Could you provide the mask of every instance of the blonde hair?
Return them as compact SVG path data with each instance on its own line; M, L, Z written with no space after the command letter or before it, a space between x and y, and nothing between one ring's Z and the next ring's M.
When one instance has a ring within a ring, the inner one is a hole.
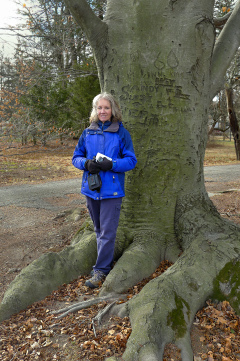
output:
M110 93L104 92L103 92L94 97L92 104L92 109L90 117L90 123L99 121L98 120L97 109L97 105L100 99L104 99L109 101L111 106L112 116L111 122L112 121L113 122L122 121L122 116L121 111L119 105L112 95Z

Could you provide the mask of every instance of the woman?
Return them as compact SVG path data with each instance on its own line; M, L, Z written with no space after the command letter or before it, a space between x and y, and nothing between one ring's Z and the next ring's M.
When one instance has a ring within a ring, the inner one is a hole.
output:
M89 287L92 288L98 287L110 271L112 266L114 253L114 246L119 219L122 200L124 196L124 182L125 172L134 168L137 162L130 134L124 127L122 123L120 108L111 94L106 93L102 93L93 98L93 106L90 118L90 126L84 130L74 151L72 162L75 167L84 171L82 179L82 184L81 193L86 196L88 210L93 222L97 240L97 259L95 264L91 273L91 278L84 283ZM101 153L100 160L96 159L98 153ZM97 184L99 180L97 175L99 173L101 184Z

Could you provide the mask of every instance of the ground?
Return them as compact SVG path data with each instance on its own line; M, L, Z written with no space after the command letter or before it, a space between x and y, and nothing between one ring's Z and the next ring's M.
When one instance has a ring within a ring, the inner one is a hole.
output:
M68 285L64 285L44 300L35 304L26 310L0 324L0 352L2 361L15 360L90 360L99 361L110 355L122 355L128 338L131 332L131 326L128 319L113 318L101 327L91 321L101 309L105 306L105 302L59 319L50 312L80 300L85 300L97 295L98 291L90 291L84 286L85 278L81 277ZM71 216L71 210L74 210L74 199L81 196L77 194L69 197L67 201L60 198L51 200L65 206L66 212L59 213L40 209L32 211L29 222L22 227L23 219L30 218L25 209L13 206L0 208L3 216L1 236L2 240L0 259L0 301L8 285L20 271L24 267L45 252L51 251L58 251L68 244L86 216L86 209L82 209L80 217ZM63 145L50 143L45 149L39 145L34 147L30 145L22 147L15 143L8 147L4 144L0 156L0 186L15 184L45 182L49 180L56 180L78 177L79 173L71 165L71 157L76 141L67 140ZM195 319L191 334L195 360L221 361L240 360L240 337L239 333L240 321L226 301L215 305L210 299L205 308L199 311ZM239 182L231 182L222 184L218 182L206 182L206 188L210 193L225 191L211 198L221 214L237 223L240 223L240 203L237 189L240 190L240 179ZM205 165L223 164L236 162L233 148L231 142L214 142L209 144L206 155ZM179 351L172 345L167 345L164 357L165 361L180 360ZM130 289L127 293L128 299L138 292L148 280L143 282ZM163 262L151 277L156 277L169 266L169 262ZM8 226L3 222L8 218Z

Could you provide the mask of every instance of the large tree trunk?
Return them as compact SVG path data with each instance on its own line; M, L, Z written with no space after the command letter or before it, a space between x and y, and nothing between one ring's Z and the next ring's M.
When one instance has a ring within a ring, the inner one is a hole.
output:
M127 305L133 330L123 357L124 361L141 360L161 360L166 342L175 342L182 350L182 357L184 361L193 359L189 333L194 315L207 299L215 294L214 281L218 292L218 299L221 292L217 278L220 272L229 262L238 258L240 247L238 231L228 225L218 216L205 191L203 172L203 162L207 136L207 113L210 99L209 95L210 79L209 69L214 40L214 31L210 18L211 5L200 13L194 2L190 4L186 13L182 11L182 4L177 2L170 6L168 2L162 2L162 7L158 6L157 2L141 4L141 9L132 6L131 2L124 2L124 11L128 14L123 26L121 22L121 9L123 2L110 1L107 16L109 44L107 55L102 66L102 89L112 92L119 99L123 112L123 118L132 135L138 162L136 169L128 175L127 194L123 207L123 214L120 230L127 240L132 242L104 283L101 295L111 292L122 292L151 273L163 258L176 262L164 275L149 283L137 297ZM230 235L232 235L232 246L230 246ZM186 57L186 43L189 49ZM165 18L172 19L166 23ZM178 258L181 251L184 253ZM181 11L181 17L177 16Z
M138 161L137 167L127 175L126 192L117 239L116 250L117 263L104 282L101 294L120 293L152 273L163 258L175 262L164 274L152 281L135 297L122 307L122 312L129 314L133 330L122 358L126 361L148 361L161 360L165 344L174 341L182 350L183 361L193 360L189 333L195 313L209 297L228 298L237 312L239 312L240 288L239 272L240 234L238 227L221 219L208 197L204 184L203 161L207 138L207 114L210 101L217 88L222 84L224 70L219 72L219 67L225 58L222 54L223 40L229 38L229 32L223 33L221 45L213 52L215 39L212 18L214 1L210 0L168 1L109 0L106 15L103 22L95 17L84 0L65 0L73 15L86 32L95 54L102 90L113 93L120 103L123 113L124 122L132 137ZM80 256L87 260L91 251L86 246ZM227 24L231 24L231 18L239 20L239 5L236 12L232 14ZM83 264L83 271L90 270L91 264ZM233 45L227 52L234 53ZM68 264L65 252L64 265ZM81 242L85 239L83 234Z
M147 3L133 6L131 2L122 2L110 1L105 21L108 25L108 50L103 63L98 64L103 89L113 93L119 99L123 112L123 119L131 133L138 160L137 168L128 175L126 197L123 206L120 230L125 233L128 241L134 241L119 262L119 269L125 269L125 263L129 266L127 284L131 273L136 282L148 273L152 272L164 257L175 262L181 250L181 246L176 236L176 207L179 201L191 196L191 202L197 207L200 198L208 202L204 186L203 171L203 161L207 135L207 113L209 102L208 90L209 84L209 65L214 39L214 28L209 20L211 7L199 16L199 9L189 3L191 17L176 17L181 8L181 4L172 6L165 1L160 8L157 2ZM114 291L125 286L117 270L116 279L107 281L105 285L109 291L111 282ZM121 10L123 4L128 15L122 27ZM126 258L132 259L134 254L134 262L125 262ZM186 58L186 42L189 48L188 55ZM171 18L175 20L166 22L164 18ZM133 272L134 263L136 268Z

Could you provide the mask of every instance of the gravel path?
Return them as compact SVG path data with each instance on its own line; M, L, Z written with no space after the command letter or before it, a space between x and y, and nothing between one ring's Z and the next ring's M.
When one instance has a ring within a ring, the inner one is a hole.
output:
M212 166L208 166L204 168L205 181L224 182L236 182L240 181L240 164L234 164L232 165Z

